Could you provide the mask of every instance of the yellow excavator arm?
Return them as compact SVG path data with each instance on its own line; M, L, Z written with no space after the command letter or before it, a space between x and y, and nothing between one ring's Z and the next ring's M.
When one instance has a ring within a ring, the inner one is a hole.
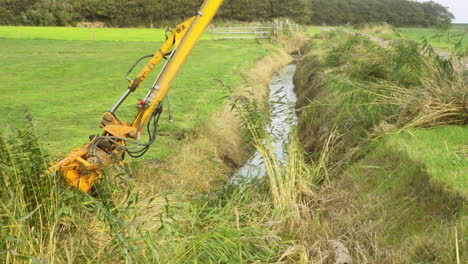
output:
M177 26L172 32L160 49L153 55L151 59L135 79L128 79L130 83L128 89L122 97L109 112L104 113L100 126L103 130L101 135L93 136L90 142L74 150L49 168L50 173L57 172L63 175L70 186L74 186L85 192L89 193L97 180L103 177L103 169L123 160L126 153L133 157L139 157L143 155L154 141L157 131L157 123L162 110L162 103L178 73L202 35L213 19L224 0L204 0L196 15ZM138 89L148 76L163 59L168 59L159 75L152 85L145 99L138 104L139 111L133 123L121 122L115 113L131 93ZM141 135L145 132L145 127L149 136L149 141L145 143L140 142Z

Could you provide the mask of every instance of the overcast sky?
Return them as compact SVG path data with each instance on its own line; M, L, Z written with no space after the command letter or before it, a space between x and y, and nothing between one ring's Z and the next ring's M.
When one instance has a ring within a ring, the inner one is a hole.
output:
M468 23L468 0L432 0L433 1L438 3L449 8L450 11L454 14L455 18L454 23ZM431 0L429 0L417 0L421 2L426 2Z

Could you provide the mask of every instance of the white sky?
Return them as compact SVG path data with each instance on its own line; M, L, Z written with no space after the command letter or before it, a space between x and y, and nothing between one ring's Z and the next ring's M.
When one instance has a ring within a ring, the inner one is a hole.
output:
M452 23L468 23L468 0L431 0L433 1L438 3L444 6L449 8L450 12L454 13L455 19ZM430 0L416 0L420 2L425 2L430 1Z

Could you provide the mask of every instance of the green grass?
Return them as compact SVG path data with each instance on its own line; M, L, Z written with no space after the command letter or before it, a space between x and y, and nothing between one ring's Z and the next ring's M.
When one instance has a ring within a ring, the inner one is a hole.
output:
M26 27L4 26L0 26L0 38L13 39L39 39L62 40L85 40L108 41L130 41L159 42L165 40L165 29L139 28L84 28L62 27ZM205 34L202 39L211 39L210 34Z
M309 27L308 28L307 33L312 36L314 36L322 32L321 26L311 26Z
M408 153L409 158L418 162L425 164L429 173L435 179L441 181L462 192L468 191L468 160L466 150L468 144L467 139L468 131L468 127L456 126L447 126L447 127L419 130L421 129L414 129L395 135L390 138L390 144Z
M85 143L89 135L100 133L99 124L102 113L109 110L125 91L128 83L123 76L131 65L140 56L153 53L161 46L162 42L82 41L15 39L0 39L0 56L2 60L0 67L0 90L2 94L0 101L0 121L15 125L21 125L23 118L23 110L26 106L31 109L34 118L38 123L41 139L49 143L51 148L63 154ZM175 119L174 125L167 122L167 113L163 114L160 130L166 134L192 128L206 121L210 115L221 106L227 93L214 79L219 79L229 86L235 85L239 79L239 69L253 62L270 51L262 45L252 41L201 41L196 48L176 80L171 91L172 109ZM136 102L145 95L150 82L150 77L146 84L122 106L118 114L123 121L131 121L136 113ZM163 157L178 145L177 137L159 137L158 141L150 151L148 157ZM80 38L80 35L88 29L70 28L61 28L63 34L55 35L70 39ZM134 32L127 29L99 29L109 33L108 38L122 39L129 36L121 32ZM135 36L146 30L134 29ZM47 34L41 35L39 29L38 37L49 38Z
M446 49L450 49L452 47L452 43L457 41L462 37L452 37L455 35L459 35L464 33L468 28L455 27L449 30L449 31L452 36L450 38L448 33L439 33L437 29L431 28L401 28L399 29L405 37L409 39L418 41L424 38L427 38L431 44L435 47ZM462 45L466 48L468 48L468 36L464 36L462 39Z
M402 151L393 143L394 137L390 136L383 139L377 146L360 161L351 166L340 181L343 188L356 194L350 198L346 198L346 207L351 209L342 217L334 216L337 220L332 223L341 228L341 232L348 232L353 239L347 243L358 245L367 244L370 248L364 248L364 254L370 263L466 263L466 239L462 237L466 229L466 209L464 205L466 199L449 189L441 187L440 182L434 182L432 173L424 169L440 165L447 167L440 162L435 162L427 158L423 160L415 160L412 152ZM412 146L425 144L416 148L421 153L425 151L433 152L435 147L441 147L429 141L435 137L428 136L427 138L410 139ZM418 135L448 132L447 139L456 132L460 132L464 128L448 127L443 129L411 131ZM456 231L458 234L459 252L461 262L457 262ZM352 226L347 226L346 221L353 222ZM456 140L447 140L456 145ZM440 158L445 159L443 153Z
M449 50L453 48L453 44L461 40L462 46L466 49L468 49L468 36L461 36L468 31L468 26L463 24L459 25L454 25L450 28L448 32L441 32L435 28L419 28L415 27L403 28L397 28L395 34L381 34L373 33L372 35L378 36L387 39L396 39L402 37L406 38L410 40L420 41L424 39L427 39L431 45L438 48L445 49Z

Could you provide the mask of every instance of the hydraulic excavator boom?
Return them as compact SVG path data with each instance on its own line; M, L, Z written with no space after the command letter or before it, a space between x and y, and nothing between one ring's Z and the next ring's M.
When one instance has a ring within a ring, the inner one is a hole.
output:
M90 142L73 151L51 166L48 171L62 173L68 184L88 193L92 188L94 183L103 176L103 170L115 163L123 160L126 153L133 157L140 157L146 152L155 139L157 131L157 124L162 111L162 103L178 73L202 35L211 22L224 0L204 0L196 15L175 27L166 41L137 76L134 80L127 77L130 83L128 89L122 97L109 112L104 113L100 126L103 130L101 135L93 136ZM167 61L160 74L151 86L146 98L138 103L138 114L132 123L121 122L116 114L118 109L131 93L138 89L149 75L163 59ZM149 135L149 141L145 143L139 141L146 127ZM138 62L147 56L141 58Z

